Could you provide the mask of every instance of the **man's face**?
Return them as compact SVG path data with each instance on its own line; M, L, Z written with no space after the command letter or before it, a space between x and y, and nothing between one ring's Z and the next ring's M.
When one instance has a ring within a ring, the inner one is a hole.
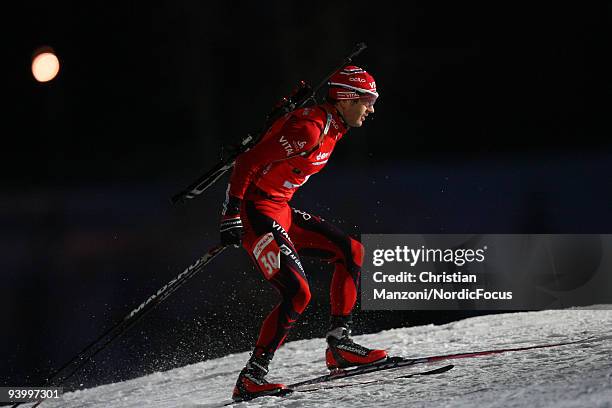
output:
M365 96L358 99L341 101L342 111L343 118L350 127L361 127L364 121L369 114L374 112L374 103L377 97L371 96Z

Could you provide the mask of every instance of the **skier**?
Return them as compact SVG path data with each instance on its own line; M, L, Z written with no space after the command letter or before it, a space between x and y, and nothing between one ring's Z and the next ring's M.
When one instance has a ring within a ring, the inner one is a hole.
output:
M384 350L369 349L354 342L350 336L351 313L356 301L364 248L361 243L318 216L290 207L288 203L297 189L325 166L336 144L351 127L360 127L368 115L374 112L374 104L378 96L374 78L364 70L355 66L347 66L330 77L326 104L298 109L276 120L258 144L237 158L228 186L220 223L222 245L242 245L263 275L280 293L281 301L264 320L255 348L244 369L240 372L232 397L240 400L273 393L287 387L279 383L268 383L265 379L270 361L309 302L311 296L300 256L314 256L335 265L331 286L331 314L329 330L327 334L326 365L331 370L368 364L388 358Z

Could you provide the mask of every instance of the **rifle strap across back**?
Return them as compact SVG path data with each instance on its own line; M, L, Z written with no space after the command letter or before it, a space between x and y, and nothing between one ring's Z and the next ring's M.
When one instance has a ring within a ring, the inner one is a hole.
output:
M301 156L307 156L317 149L320 145L324 137L328 134L332 119L332 114L326 109L322 106L318 106L326 112L326 123L324 128L322 132L316 145L315 145L310 149L304 152L298 154Z

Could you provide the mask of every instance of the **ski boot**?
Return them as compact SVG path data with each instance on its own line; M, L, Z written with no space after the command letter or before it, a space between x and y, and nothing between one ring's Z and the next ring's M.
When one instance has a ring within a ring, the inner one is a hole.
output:
M244 401L266 395L274 395L287 388L284 384L269 383L264 378L268 372L268 366L274 354L262 353L258 355L254 352L244 368L240 373L233 392L232 399L235 401Z
M328 368L333 372L349 367L367 365L384 360L388 357L386 351L375 349L369 349L354 342L350 337L351 331L349 327L351 322L350 317L332 317L332 322L329 330L326 336L328 347L326 351L326 363Z

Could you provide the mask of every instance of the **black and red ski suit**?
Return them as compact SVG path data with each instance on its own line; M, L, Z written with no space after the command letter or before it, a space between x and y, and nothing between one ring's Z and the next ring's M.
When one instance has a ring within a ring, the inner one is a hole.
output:
M282 298L280 302L264 320L254 352L273 354L283 342L288 332L307 306L311 296L307 279L299 256L314 256L335 265L331 286L331 316L349 316L356 302L363 256L363 245L322 218L290 207L289 202L295 191L312 175L320 171L326 164L338 140L342 138L348 129L332 104L323 104L294 111L277 120L257 145L237 158L228 188L228 194L243 200L240 214L244 227L243 246L255 263L262 274L278 291Z

